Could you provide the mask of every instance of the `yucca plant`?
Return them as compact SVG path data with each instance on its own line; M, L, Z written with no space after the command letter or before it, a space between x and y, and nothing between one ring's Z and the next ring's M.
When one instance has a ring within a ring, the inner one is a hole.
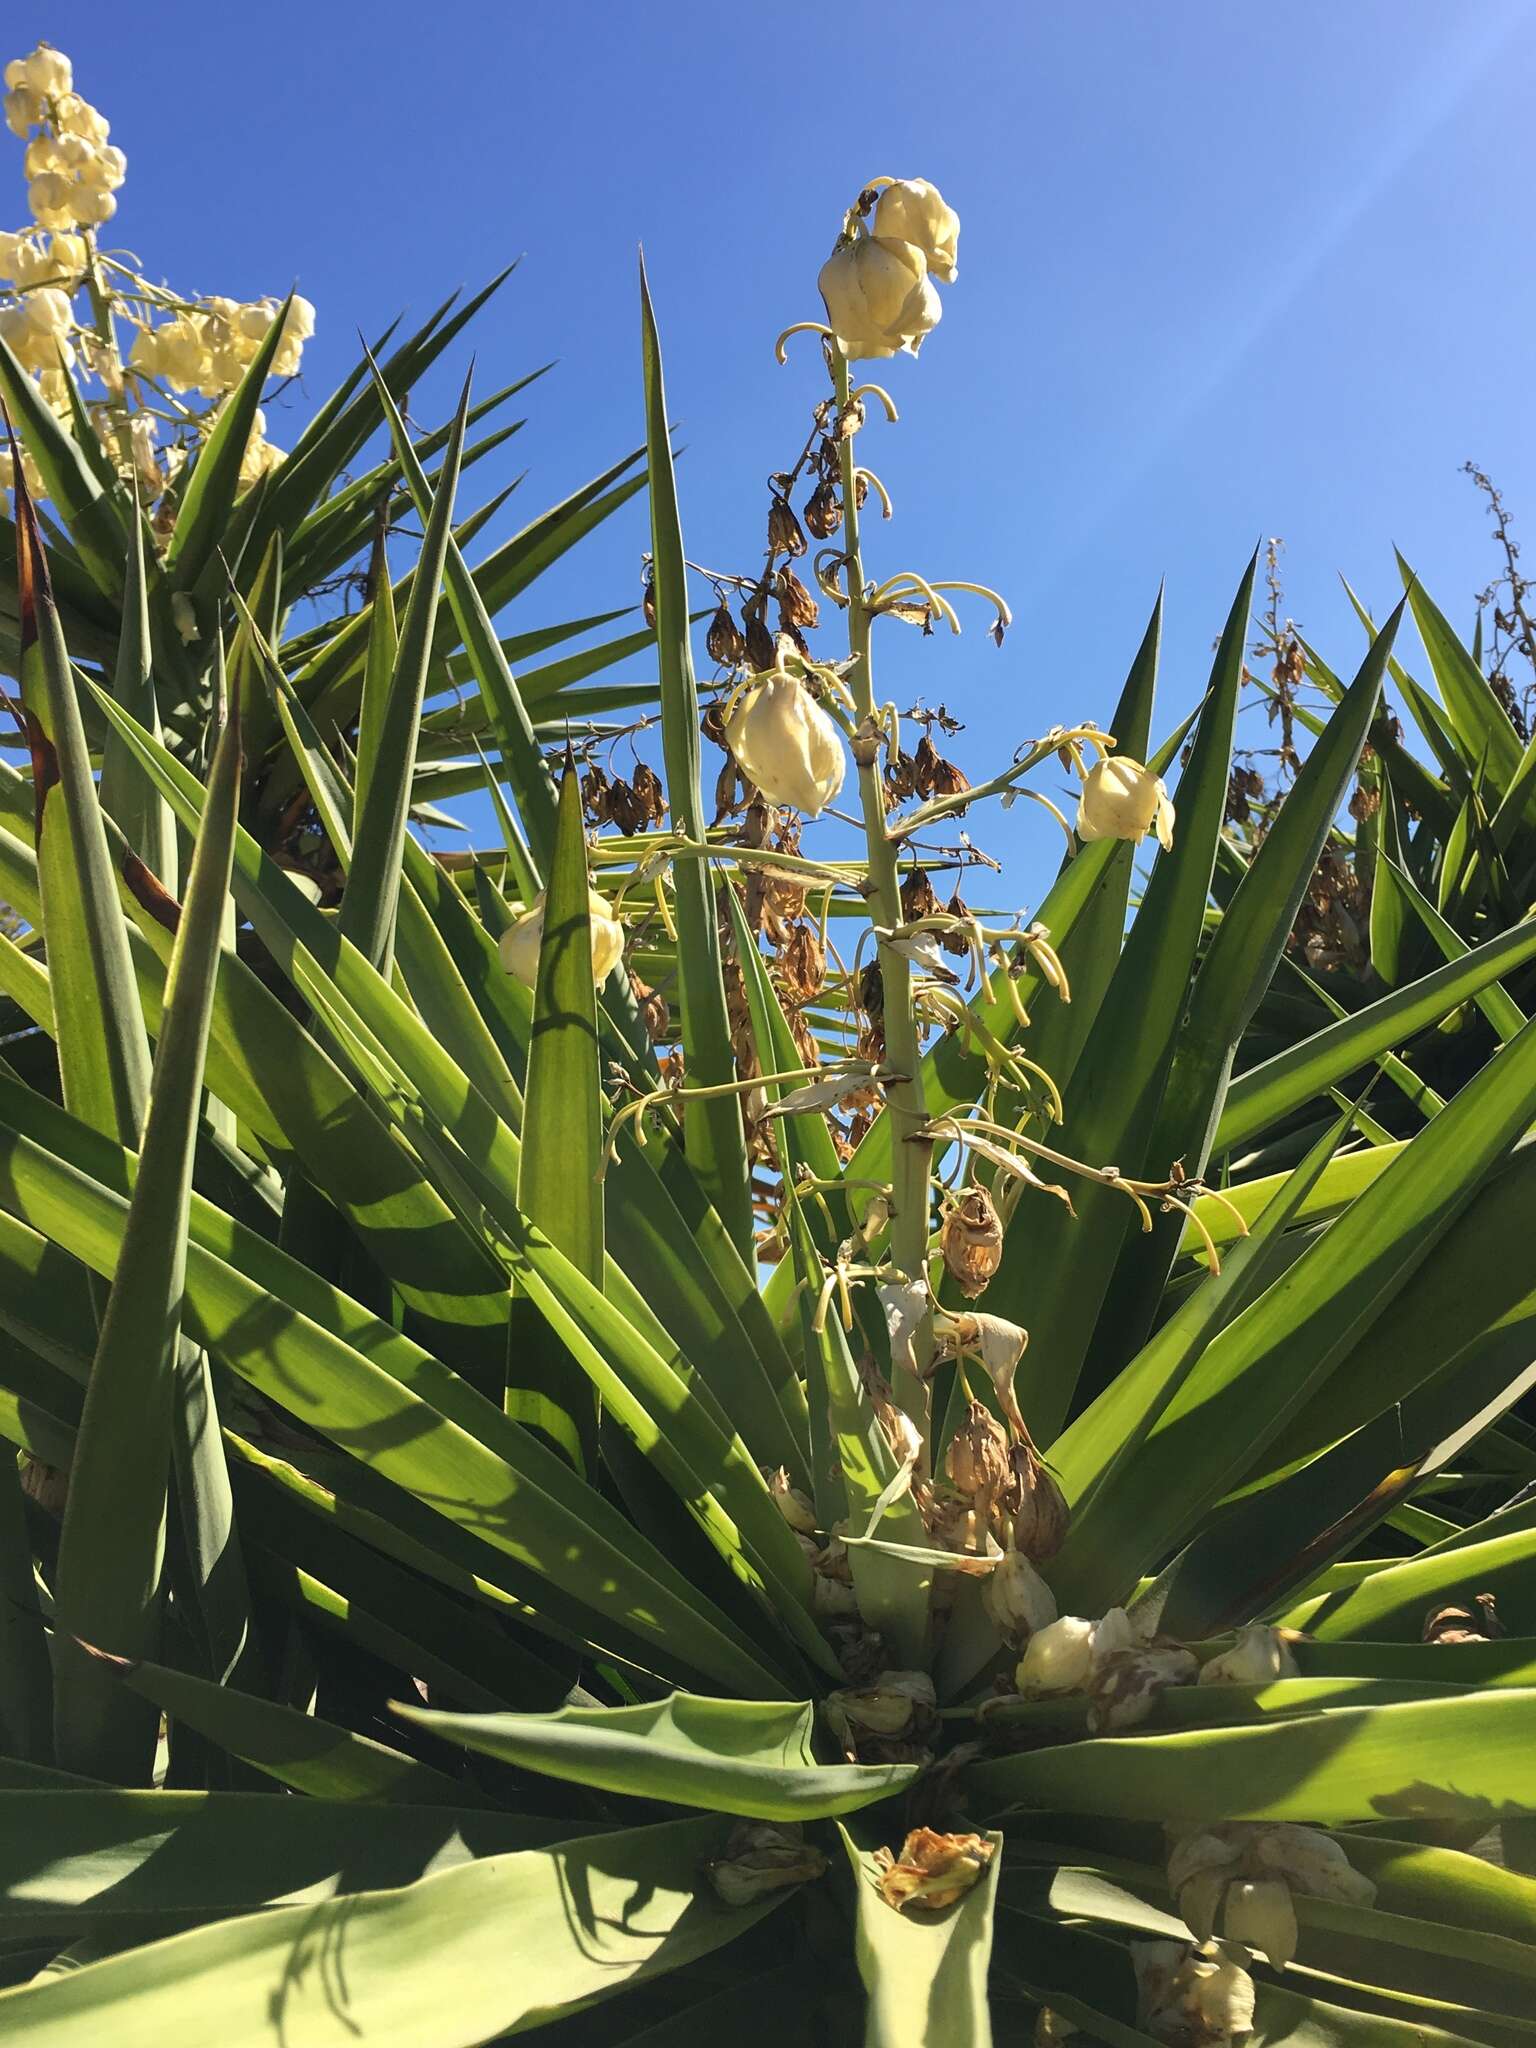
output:
M1468 1510L1491 1471L1513 1492L1531 1451L1505 1418L1533 1376L1529 1253L1536 1038L1522 1020L1406 1143L1381 1133L1358 1088L1424 1030L1536 958L1536 928L1514 922L1258 1064L1235 1069L1375 720L1396 618L1377 636L1240 875L1223 822L1254 569L1242 577L1202 702L1154 749L1155 612L1107 733L1064 724L973 784L877 696L876 635L1004 603L976 584L869 572L861 532L866 414L896 409L849 361L918 347L954 267L957 219L923 181L874 181L845 216L812 332L830 374L799 463L774 479L765 564L715 578L714 688L698 690L657 327L642 279L642 346L664 787L568 755L552 780L530 704L453 530L468 398L429 478L385 372L364 372L424 533L398 620L385 576L339 641L356 667L355 720L325 703L270 591L212 582L206 767L146 716L160 650L129 609L96 675L73 661L59 595L79 551L42 529L17 463L17 670L32 772L0 775L0 890L23 922L0 946L5 991L34 1026L0 1076L0 1427L19 1454L0 1463L0 1880L6 2042L466 2048L530 2032L556 2042L938 2043L1524 2042L1532 2029L1536 1514ZM934 834L1061 756L1083 785L1067 860L1034 917L977 914L934 889ZM504 848L441 861L414 834L444 591L462 656L460 726L491 736ZM318 902L262 833L254 728L345 877ZM799 819L831 808L853 755L863 850L805 851ZM1259 1157L1269 1136L1322 1109L1326 1127L1286 1171ZM173 885L142 850L147 826L191 850ZM700 727L723 751L718 823L706 818ZM847 654L811 655L823 607L847 624ZM212 563L243 516L238 494L205 534ZM1160 845L1130 915L1137 847ZM129 523L124 587L148 559Z

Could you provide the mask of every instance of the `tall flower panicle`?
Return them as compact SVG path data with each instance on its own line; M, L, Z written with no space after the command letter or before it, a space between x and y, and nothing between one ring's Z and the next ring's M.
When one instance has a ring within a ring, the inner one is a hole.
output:
M190 298L148 280L116 253L97 246L99 233L114 216L129 164L105 116L77 90L71 59L45 42L4 66L5 122L25 147L22 162L31 226L0 234L0 337L37 384L43 400L61 420L71 421L82 404L112 462L151 506L173 487L190 453L215 424L219 403L239 384L283 309L272 297L241 303L224 297ZM305 342L315 333L315 308L297 295L289 304L270 367L273 378L297 375ZM250 487L283 459L257 424L239 468L241 487ZM120 344L119 322L131 328L126 350ZM0 469L0 482L10 483L8 460ZM203 411L185 402L190 396L207 402Z

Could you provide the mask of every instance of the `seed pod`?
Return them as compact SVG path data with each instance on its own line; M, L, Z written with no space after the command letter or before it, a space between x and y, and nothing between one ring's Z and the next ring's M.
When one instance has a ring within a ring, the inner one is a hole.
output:
M775 665L776 653L773 635L769 631L760 608L743 613L745 632L745 649L747 660L755 671L761 672L772 669Z
M632 779L632 787L644 809L646 821L661 824L667 808L661 782L654 770L645 761L639 761L636 766Z
M836 490L829 481L823 480L815 489L803 508L804 524L817 539L826 540L834 536L842 524L843 510Z
M1002 1489L1010 1474L1008 1437L1006 1433L983 1403L972 1401L963 1420L952 1437L945 1453L945 1472L959 1493L973 1499L979 1495L992 1496Z
M742 661L746 653L745 641L726 604L722 601L712 619L706 634L706 648L711 660L721 666L732 667Z
M793 510L786 498L775 495L770 502L767 536L769 552L797 557L808 551L805 535Z
M991 1197L983 1187L971 1187L947 1215L941 1235L941 1252L947 1270L969 1300L981 1296L1000 1264L1004 1231Z
M786 566L779 571L778 584L781 623L787 628L816 628L819 622L819 607L806 587L790 568Z
M1016 1443L1011 1450L1012 1467L1013 1539L1015 1547L1034 1562L1043 1562L1054 1556L1060 1548L1070 1523L1070 1510L1059 1485L1030 1443Z
M913 867L900 884L900 900L904 922L913 922L936 915L938 911L937 899L926 870L920 867Z

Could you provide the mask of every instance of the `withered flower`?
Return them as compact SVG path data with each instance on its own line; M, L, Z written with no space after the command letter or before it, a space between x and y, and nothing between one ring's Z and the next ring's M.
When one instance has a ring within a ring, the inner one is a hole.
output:
M765 1893L819 1878L827 1869L827 1859L815 1846L805 1842L801 1825L751 1820L739 1822L731 1831L721 1856L706 1863L705 1869L714 1890L727 1906L749 1905Z
M700 720L700 734L722 749L727 746L725 731L723 702L717 698L706 706Z
M755 671L761 672L775 668L777 658L774 637L766 625L761 604L743 611L746 658Z
M1039 1563L1055 1556L1066 1536L1071 1513L1061 1488L1033 1446L1028 1440L1014 1444L1011 1450L1011 1482L1005 1498L1013 1514L1013 1544L1023 1555Z
M819 607L804 584L786 564L779 572L777 580L781 623L788 629L815 629L819 623Z
M780 553L795 557L803 555L807 550L806 538L795 513L786 498L776 495L771 499L768 520L768 547L771 553Z
M803 506L804 524L815 537L822 540L830 539L841 526L843 514L841 502L832 483L823 479Z
M946 1834L924 1827L909 1832L898 1858L888 1847L876 1852L880 1891L886 1903L899 1912L910 1905L935 1913L955 1903L983 1877L997 1846L978 1834Z
M917 768L914 758L903 751L888 760L884 773L884 779L888 808L908 800L918 793Z
M947 952L956 957L966 956L970 950L969 941L963 932L957 929L949 928L938 932L939 945ZM945 906L945 910L949 917L959 920L969 920L970 913L957 888Z
M670 1028L670 1011L666 998L631 971L630 977L631 987L643 1025L652 1044L663 1042L668 1036Z
M789 929L779 952L777 963L777 978L790 1004L797 1008L814 999L823 986L826 968L825 954L815 927L806 924L797 924Z
M938 902L926 870L919 866L914 866L903 879L900 886L900 899L904 922L913 922L938 915Z
M607 822L610 816L609 803L610 780L600 767L593 763L584 773L580 782L580 791L585 812L590 823L595 827Z
M614 779L609 788L606 800L608 816L625 836L631 836L644 830L649 821L649 811L630 782L621 777Z
M945 1472L959 1493L971 1497L996 1495L1005 1485L1010 1475L1008 1435L982 1402L971 1401L959 1427L952 1436L945 1454Z
M859 1008L871 1019L882 1018L884 1010L884 992L882 972L877 961L870 961L862 970L859 978L858 995Z
M647 762L638 761L632 777L632 787L644 810L647 822L660 824L664 818L667 806L660 778Z
M657 621L654 573L648 570L644 582L642 600L642 611L647 625L654 631Z
M946 1214L939 1245L946 1269L969 1300L981 1295L1000 1266L1004 1231L991 1197L985 1188L973 1185Z
M706 649L711 660L721 666L732 667L740 663L746 656L746 641L723 599L709 624L706 636Z

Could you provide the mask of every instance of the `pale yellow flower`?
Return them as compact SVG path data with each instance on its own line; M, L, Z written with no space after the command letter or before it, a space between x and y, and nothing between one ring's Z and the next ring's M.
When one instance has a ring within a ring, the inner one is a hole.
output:
M938 323L942 310L921 249L906 240L864 237L841 245L821 268L818 283L841 354L849 358L886 358L903 350L916 355L924 338Z
M838 731L799 677L782 670L770 671L744 691L726 725L726 740L740 769L770 803L790 805L814 817L836 796L843 784L846 762Z
M931 273L943 282L953 282L956 276L957 245L960 226L958 214L946 204L936 187L924 179L900 180L882 190L874 213L873 232L876 237L905 241L921 250Z
M1165 850L1172 847L1176 810L1161 779L1129 756L1110 754L1100 758L1085 777L1075 825L1078 838L1087 841L1116 838L1140 843L1155 825L1157 840Z

